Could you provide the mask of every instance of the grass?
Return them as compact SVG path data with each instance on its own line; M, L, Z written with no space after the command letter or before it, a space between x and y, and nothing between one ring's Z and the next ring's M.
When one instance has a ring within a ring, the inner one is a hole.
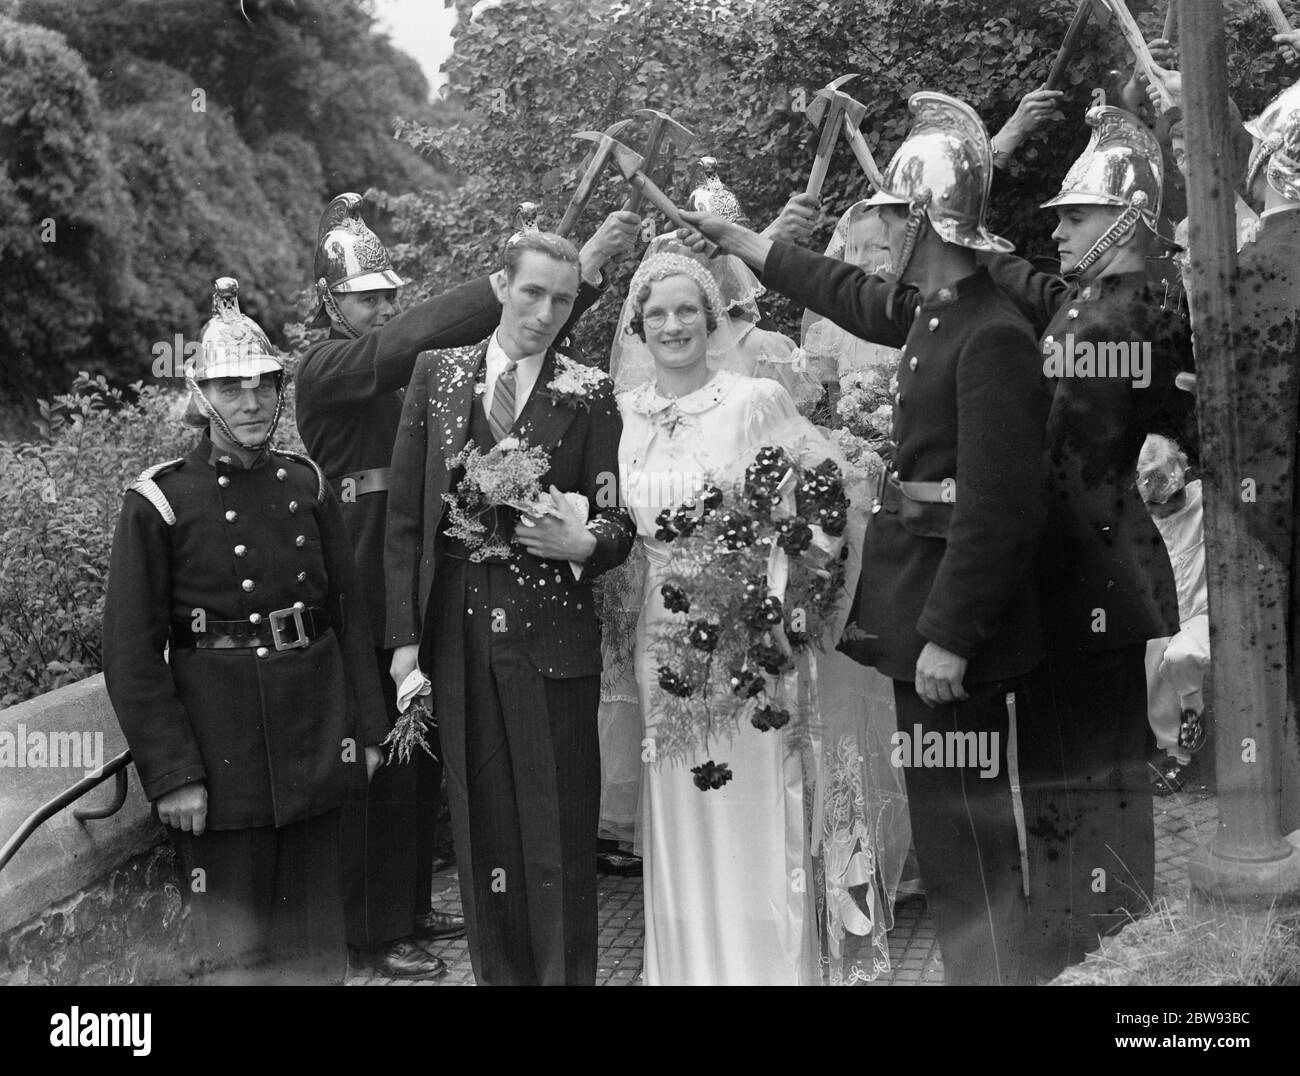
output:
M1300 910L1275 908L1249 915L1235 913L1210 922L1197 922L1190 916L1186 900L1157 899L1146 915L1128 925L1118 937L1108 939L1101 950L1061 978L1072 985L1096 984L1146 986L1275 986L1300 985Z

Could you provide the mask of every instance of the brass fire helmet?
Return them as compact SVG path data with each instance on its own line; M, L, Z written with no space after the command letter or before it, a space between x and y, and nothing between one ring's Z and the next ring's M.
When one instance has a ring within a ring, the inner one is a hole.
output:
M1098 106L1088 109L1084 121L1093 129L1088 145L1068 170L1058 196L1042 204L1043 209L1069 205L1114 206L1125 210L1071 271L1071 276L1081 273L1141 221L1160 243L1171 250L1180 249L1173 239L1159 230L1163 183L1163 160L1159 143L1149 129L1133 114L1113 106Z
M1300 82L1278 94L1256 119L1245 122L1244 127L1255 141L1249 160L1245 188L1248 193L1262 169L1269 185L1289 201L1300 201Z
M332 322L350 336L358 335L338 311L332 295L401 287L406 282L394 271L389 253L376 235L360 218L361 194L346 192L335 197L326 208L320 222L314 265L315 288L321 304L311 325L314 329L326 327Z
M200 332L198 354L192 366L187 364L185 381L191 393L184 419L188 425L204 428L211 422L235 442L255 449L271 439L282 412L285 387L284 368L261 327L240 310L238 299L238 280L223 276L214 282L213 315ZM247 445L235 435L202 392L200 382L222 378L254 379L273 373L277 378L277 405L271 424L265 437L255 445Z
M922 211L943 241L980 251L1006 253L1013 250L1013 244L987 230L985 216L993 169L990 140L982 122L970 105L942 93L923 91L911 96L908 107L915 118L912 129L883 172L884 188L865 200L864 206L907 205L913 224L894 272L901 273L911 255Z

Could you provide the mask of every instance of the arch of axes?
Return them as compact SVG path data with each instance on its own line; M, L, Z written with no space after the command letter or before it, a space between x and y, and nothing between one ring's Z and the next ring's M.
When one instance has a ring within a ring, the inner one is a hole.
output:
M572 232L606 170L612 162L632 191L623 208L637 213L644 201L649 203L677 228L683 224L679 209L652 177L663 158L667 143L682 152L696 142L696 136L664 111L649 108L638 110L633 117L619 121L602 132L582 131L572 137L596 144L583 166L582 175L556 231L562 237ZM860 126L868 108L839 88L858 76L852 73L835 79L816 92L804 115L822 133L805 190L819 196L829 169L832 153L843 135L870 181L879 187L883 181ZM644 145L640 153L620 139L639 118L648 124ZM529 207L535 222L535 206L525 203Z
M583 130L572 137L596 144L584 163L581 179L555 232L565 237L572 232L611 162L633 190L622 208L636 213L648 201L676 227L683 226L678 208L653 178L669 143L681 152L693 145L697 137L665 111L646 107L600 132ZM859 75L849 73L833 80L816 92L804 115L821 132L805 193L820 196L834 151L842 135L868 179L879 190L884 181L860 126L868 109L841 88ZM1153 60L1148 45L1124 0L1081 0L1044 85L1048 89L1060 88L1090 16L1104 27L1113 21L1132 52L1140 69L1158 93L1162 111L1173 102L1161 79L1168 73ZM1276 0L1257 0L1279 33L1291 29ZM639 119L648 127L640 153L620 139ZM1171 40L1176 31L1178 0L1170 0L1164 27L1164 37ZM521 229L535 228L537 207L533 202L520 204Z

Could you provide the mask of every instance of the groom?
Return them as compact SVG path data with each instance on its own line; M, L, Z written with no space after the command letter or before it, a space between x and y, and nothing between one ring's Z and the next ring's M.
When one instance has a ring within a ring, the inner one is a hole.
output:
M579 286L578 252L567 240L547 233L526 233L507 246L504 268L492 281L503 310L491 339L471 349L421 354L406 395L392 462L386 545L388 645L396 648L391 671L399 685L417 664L430 676L445 762L462 897L476 979L482 985L594 985L597 950L596 834L601 773L596 728L601 667L600 632L590 585L593 578L625 560L636 534L629 516L617 506L617 450L622 428L607 377L561 396L550 386L562 367L552 342L572 310ZM490 509L481 519L490 533L518 539L510 555L475 562L465 541L448 534L443 494L455 494L463 470L448 463L471 439L482 452L508 436L547 450L551 466L540 482L555 498L558 514L516 521L511 509ZM560 490L588 498L589 522L565 503Z

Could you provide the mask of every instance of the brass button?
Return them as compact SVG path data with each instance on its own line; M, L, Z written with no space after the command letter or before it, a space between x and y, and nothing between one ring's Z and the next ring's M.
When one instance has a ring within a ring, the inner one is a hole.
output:
M1079 316L1079 312L1077 308L1070 308L1067 312L1067 319L1075 319Z
M264 646L256 648L256 656L259 658L266 658L269 654L269 649Z
M909 370L915 371L917 367L918 363L917 357L913 356L909 362Z
M306 541L305 536L300 534L295 539L295 545L300 548L304 546Z
M260 623L263 619L261 614L254 612L248 618L251 624L256 625Z
M940 323L938 317L932 317L928 323L928 328L930 332L936 331Z
M218 485L223 488L229 487L230 483L230 478L224 475L223 475L218 478Z
M297 581L300 583L305 582L307 578L307 574L306 571L300 571L297 575Z
M255 582L250 579L244 579L241 584L243 591L251 593L255 588Z
M234 547L234 555L241 558L247 556L247 547L243 544L239 544Z
M299 503L295 500L291 500L288 505L288 509L291 514L296 514L299 507Z
M276 472L275 476L277 480L281 481L285 481L287 477L287 472L284 468L279 468Z
M228 523L235 523L238 518L238 513L234 510L228 510L225 514L225 518Z

